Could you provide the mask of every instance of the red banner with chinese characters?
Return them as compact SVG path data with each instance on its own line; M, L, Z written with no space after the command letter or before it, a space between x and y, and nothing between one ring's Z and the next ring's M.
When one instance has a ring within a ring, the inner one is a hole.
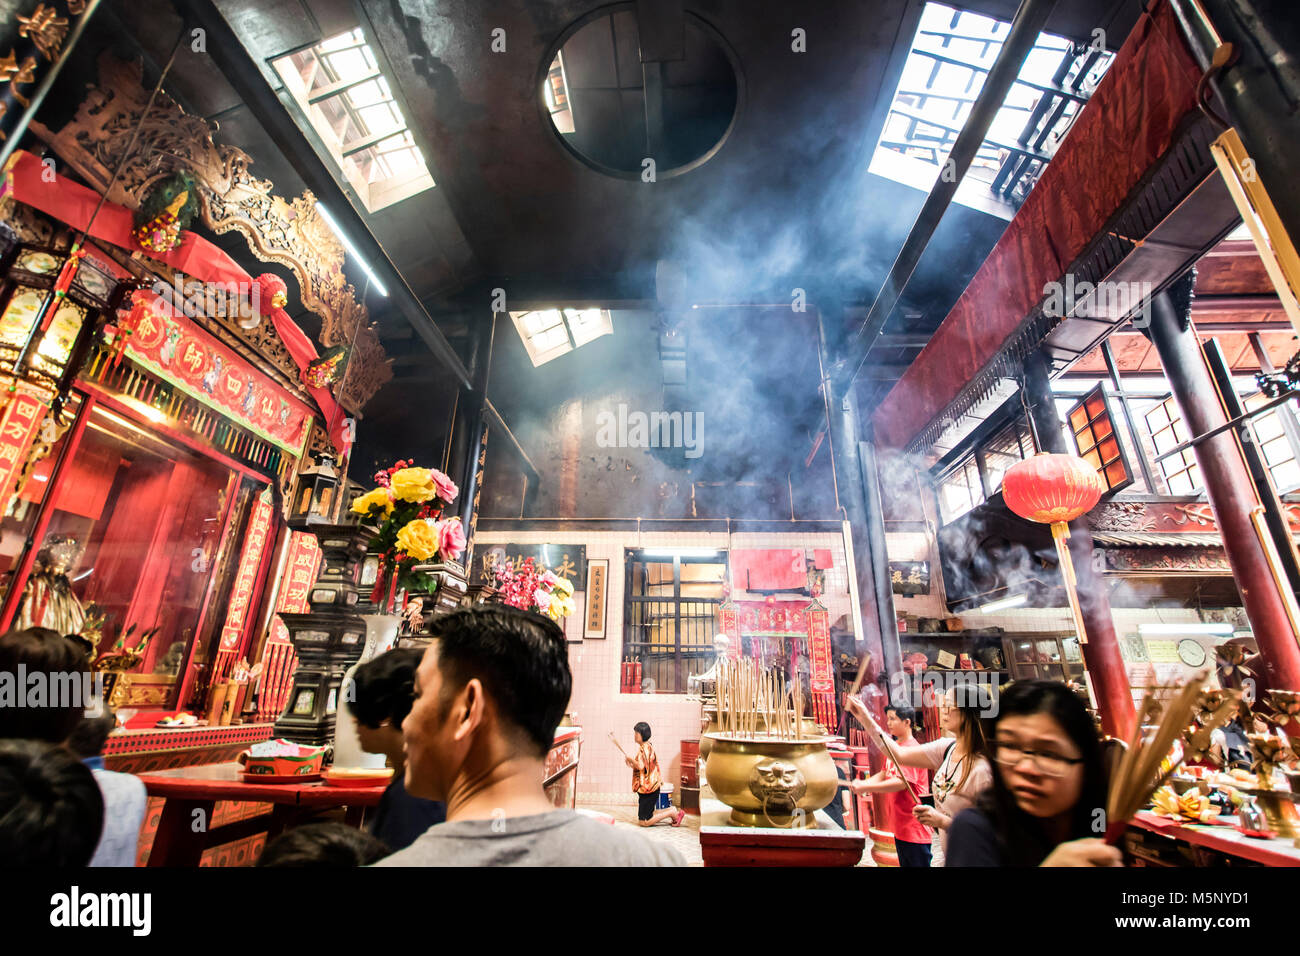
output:
M25 391L20 387L10 398L0 418L0 511L7 510L9 499L30 448L43 420L47 407L41 399Z
M829 617L826 608L814 599L803 612L807 622L807 630L809 643L810 685L815 720L833 734L838 727L834 690L834 679L832 665L832 649L829 631Z
M275 444L299 458L311 428L312 410L264 374L255 369L159 297L143 290L136 293L137 301L145 297L151 305L128 340L125 353L133 361L195 399L210 406L264 440Z
M291 535L289 551L268 641L272 643L289 643L288 630L279 616L279 612L296 613L308 612L310 591L317 578L321 557L321 552L316 537L310 533L294 531Z
M735 659L741 656L742 643L738 628L738 613L736 605L728 599L718 609L718 629L720 634L727 636L730 642L727 649L727 657Z
M224 677L238 652L249 612L252 607L258 572L272 527L273 508L269 486L258 498L254 505L247 529L220 639L220 649L214 675Z
M718 608L719 629L731 639L729 657L741 657L744 637L749 639L752 654L764 667L784 659L784 643L792 639L804 639L808 641L810 690L815 720L831 731L838 726L834 694L834 681L828 611L815 598L811 603L795 602L726 602ZM794 652L797 648L791 648L791 664L795 661Z

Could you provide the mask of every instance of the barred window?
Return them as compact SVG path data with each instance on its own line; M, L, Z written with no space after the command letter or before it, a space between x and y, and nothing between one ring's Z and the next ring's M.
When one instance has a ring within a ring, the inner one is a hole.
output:
M623 661L640 664L640 684L634 692L685 694L689 677L712 668L715 657L714 642L718 606L723 603L727 564L725 552L696 556L647 549L626 551L625 624Z

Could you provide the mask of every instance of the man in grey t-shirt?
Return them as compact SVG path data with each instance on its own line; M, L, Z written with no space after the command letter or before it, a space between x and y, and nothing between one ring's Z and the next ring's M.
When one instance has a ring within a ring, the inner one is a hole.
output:
M402 724L406 754L405 790L411 795L445 802L448 822L433 826L407 848L380 861L377 866L684 866L681 855L634 832L625 832L570 811L555 809L543 791L544 762L570 695L572 684L564 635L556 623L540 615L500 605L473 607L434 619L431 628L434 637L416 673L414 705Z

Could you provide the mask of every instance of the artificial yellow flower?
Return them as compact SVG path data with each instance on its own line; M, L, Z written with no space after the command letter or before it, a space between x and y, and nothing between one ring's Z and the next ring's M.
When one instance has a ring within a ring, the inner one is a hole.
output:
M406 468L394 472L390 479L390 487L394 497L399 500L416 503L422 503L430 500L436 496L437 490L428 468Z
M386 514L392 513L394 506L386 488L377 488L354 500L350 511L362 515L368 515L375 506L383 506Z
M396 538L397 547L406 554L420 561L428 560L438 553L438 535L434 522L424 519L417 519L410 522L398 531Z
M569 580L558 576L556 582L553 587L554 592L567 596L571 596L574 590L573 585Z

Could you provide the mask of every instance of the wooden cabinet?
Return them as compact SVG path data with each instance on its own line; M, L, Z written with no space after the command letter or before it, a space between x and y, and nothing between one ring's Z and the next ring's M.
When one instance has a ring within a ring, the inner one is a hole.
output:
M1006 634L1003 639L1004 655L1013 680L1043 679L1048 680L1082 680L1084 669L1077 636L1046 633Z

